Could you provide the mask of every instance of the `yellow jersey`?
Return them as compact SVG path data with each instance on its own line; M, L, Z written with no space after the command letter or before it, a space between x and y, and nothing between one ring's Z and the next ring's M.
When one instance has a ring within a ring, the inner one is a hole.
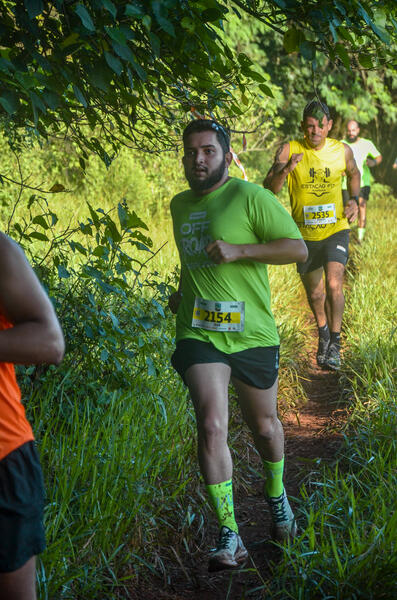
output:
M304 240L313 241L322 240L340 231L349 229L349 225L344 213L341 188L342 176L346 168L344 143L331 138L326 138L324 146L320 150L316 150L310 147L305 140L297 140L289 142L289 159L293 153L303 153L303 158L288 176L288 187L293 218L297 224Z

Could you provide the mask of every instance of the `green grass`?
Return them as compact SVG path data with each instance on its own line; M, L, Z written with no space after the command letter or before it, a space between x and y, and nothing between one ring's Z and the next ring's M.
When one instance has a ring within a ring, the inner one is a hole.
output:
M344 442L334 463L312 477L309 484L301 488L300 519L302 530L300 537L286 549L283 559L272 574L271 598L288 599L389 600L397 595L397 516L395 495L397 487L397 417L395 376L396 370L396 337L392 315L396 313L394 292L397 282L392 266L397 244L388 226L397 213L384 191L371 199L369 210L370 224L365 244L355 248L349 275L345 321L346 347L344 373L354 400L350 408L351 413L344 434Z
M166 521L192 478L191 466L184 457L192 453L193 433L193 418L181 386L170 375L169 369L164 369L163 378L137 379L122 393L101 393L99 389L92 397L80 398L63 394L61 388L42 390L29 401L44 470L47 491L46 526L48 549L40 558L39 581L40 598L82 598L111 597L111 590L123 585L118 576L126 564L144 565L159 542L157 533L165 527L174 527Z

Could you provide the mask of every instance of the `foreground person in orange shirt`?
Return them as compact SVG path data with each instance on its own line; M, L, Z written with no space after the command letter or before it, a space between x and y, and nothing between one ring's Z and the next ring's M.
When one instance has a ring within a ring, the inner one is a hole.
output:
M45 548L43 524L44 491L40 464L34 442L34 436L21 401L21 394L15 377L14 364L60 364L64 351L63 335L52 305L19 246L4 234L0 232L0 598L6 600L35 600L35 556Z

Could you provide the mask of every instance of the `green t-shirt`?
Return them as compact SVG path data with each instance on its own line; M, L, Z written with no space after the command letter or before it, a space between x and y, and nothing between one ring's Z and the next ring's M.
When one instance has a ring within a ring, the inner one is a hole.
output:
M255 184L232 178L219 188L205 196L197 196L190 190L178 194L171 200L171 210L176 243L180 254L182 281L182 299L178 309L176 323L176 339L192 338L212 343L217 348L226 353L232 353L259 346L263 347L277 345L279 338L270 305L270 291L266 264L254 261L244 260L219 265L212 262L204 249L211 241L220 240L233 244L252 244L263 243L282 238L301 239L301 234L289 213L281 206L272 192ZM243 331L214 331L192 326L196 298L217 302L244 302L244 312L245 322Z
M364 138L359 138L357 141L352 143L343 139L343 143L347 144L351 149L358 168L360 172L361 180L360 187L370 186L371 182L371 174L370 169L366 163L367 157L376 158L380 155L380 153L375 146L372 141ZM343 178L342 189L347 189L347 183L346 178Z

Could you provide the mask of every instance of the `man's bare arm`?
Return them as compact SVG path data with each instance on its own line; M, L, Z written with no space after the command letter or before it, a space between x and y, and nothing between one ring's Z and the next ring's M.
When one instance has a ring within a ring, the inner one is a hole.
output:
M18 245L5 235L0 232L0 310L14 326L8 329L0 331L0 362L7 362L23 364L59 364L64 354L64 343L62 331L52 305L24 254Z
M345 215L349 222L353 222L357 218L358 212L358 206L356 200L353 198L358 198L360 193L360 173L357 167L351 148L346 144L344 143L346 168L347 188L349 193L350 199L346 204L344 209Z
M306 245L302 239L281 238L264 244L230 244L221 240L217 240L206 247L206 250L211 260L217 264L228 263L240 260L256 261L267 264L279 265L297 262L306 262L308 254Z
M263 182L264 187L271 190L276 195L282 188L286 178L290 172L292 172L298 163L302 159L303 155L302 153L298 154L292 154L289 159L289 143L285 143L280 147L276 153L274 162Z
M374 167L378 165L382 162L382 155L379 155L375 157L370 156L366 158L366 164L370 167Z

